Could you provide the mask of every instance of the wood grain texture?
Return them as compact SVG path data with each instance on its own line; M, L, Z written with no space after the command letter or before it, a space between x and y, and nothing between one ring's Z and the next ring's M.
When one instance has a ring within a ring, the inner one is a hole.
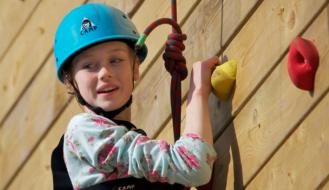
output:
M140 5L145 1L143 0L127 0L123 1L117 0L90 0L87 2L96 2L105 3L109 5L113 6L119 9L124 12L131 17L132 17L136 10L135 11L136 7L138 9Z
M329 79L327 73L329 69L329 46L327 42L329 39L329 19L327 11L324 10L305 33L304 37L313 41L319 51L320 57L320 64L315 83L315 91L312 97L307 97L312 103L316 103L314 110L308 116L304 115L300 117L301 123L292 135L284 144L282 148L278 151L264 168L260 172L250 184L247 188L252 189L265 187L273 189L279 189L283 188L290 189L315 189L328 174L329 168L328 158L329 154L329 140L328 119L327 115L329 108ZM304 94L294 97L295 93L287 95L292 98L285 98L283 104L294 99L294 104L299 105L292 107L288 105L284 106L281 112L286 114L281 120L291 120L291 116L290 112L299 112L296 110L302 110L306 112L309 104L304 99L299 99L299 96L308 96ZM316 100L323 94L326 94L325 98L317 104ZM275 125L272 127L281 127ZM282 128L287 125L281 125ZM292 88L294 87L286 86Z
M30 86L24 93L10 115L6 119L0 131L1 150L0 157L1 172L0 175L0 184L5 185L8 180L12 177L20 166L27 159L31 152L45 132L46 132L65 106L69 98L64 87L57 79L55 75L49 73L55 73L55 65L52 58L49 58L39 74Z
M15 40L16 35L17 36L28 21L30 17L40 1L40 0L18 1L7 1L1 0L3 1L0 1L0 32L1 39L0 48L0 65L3 56L8 49Z
M285 143L283 147L279 150L255 178L247 187L247 189L298 189L302 190L315 189L327 175L329 170L329 130L328 126L329 120L327 116L329 105L329 93L326 96L305 120Z
M323 179L323 180L316 188L316 190L328 190L329 188L329 173L325 179Z
M317 73L315 85L315 92L311 95L304 91L297 89L291 82L287 72L287 59L285 58L281 61L277 67L249 101L226 130L218 139L216 143L216 148L220 158L225 158L218 160L216 168L216 175L221 176L227 176L227 180L223 180L226 184L228 189L234 188L240 188L247 183L261 170L264 165L282 145L289 136L290 133L298 127L303 120L316 105L323 94L328 92L329 86L329 79L326 74L329 69L329 61L328 28L328 22L326 13L323 13L307 31L304 36L314 42L318 48L321 62Z
M211 122L218 124L215 133L217 137L222 131L240 111L249 100L257 91L276 66L281 62L287 50L291 40L305 30L318 14L320 10L324 8L329 2L319 0L314 2L306 1L264 1L258 8L241 30L228 46L224 53L230 59L235 59L237 62L237 74L235 86L232 99L226 102L220 102L221 108L218 110L218 102L214 99L212 110L217 110L218 113L222 113L222 115L218 115L218 119Z
M6 115L22 93L38 70L45 62L51 54L53 45L54 35L56 28L59 23L61 18L72 8L82 3L82 0L76 1L72 1L60 0L56 1L50 0L44 0L39 5L30 19L28 24L24 28L17 37L14 43L4 57L0 66L2 73L0 76L0 96L7 101L1 101L0 118L0 123L2 123Z
M56 122L48 132L42 141L38 146L32 156L27 160L25 164L12 183L8 188L8 190L38 189L52 189L53 185L51 170L50 165L51 154L53 150L57 145L61 136L64 132L71 117L77 113L81 112L81 110L77 103L72 103L63 111L62 116Z
M278 63L286 51L290 42L295 36L299 35L308 24L324 5L329 2L325 0L309 1L288 1L281 0L277 1L266 1L261 5L228 47L224 53L230 58L237 59L238 65L236 85L232 106L233 115L240 109L242 104L251 96L264 79Z

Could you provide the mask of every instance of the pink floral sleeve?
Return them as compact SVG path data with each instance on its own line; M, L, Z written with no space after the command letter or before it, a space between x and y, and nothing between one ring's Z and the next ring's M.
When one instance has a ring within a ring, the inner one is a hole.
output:
M211 174L213 161L216 157L216 153L213 147L194 134L188 134L182 137L172 146L165 141L161 140L153 140L134 131L129 131L126 127L118 125L110 120L93 114L84 113L76 116L72 119L65 134L64 143L64 157L71 180L75 189L85 188L105 181L132 176L140 178L143 177L152 182L155 181L166 182L171 184L178 183L187 186L198 186L209 181Z

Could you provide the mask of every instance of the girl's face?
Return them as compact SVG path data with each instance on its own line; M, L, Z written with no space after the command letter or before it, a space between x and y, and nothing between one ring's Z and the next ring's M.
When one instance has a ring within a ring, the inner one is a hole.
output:
M133 87L133 81L138 79L139 75L138 69L139 63L133 63L139 60L135 59L131 49L130 49L126 43L118 41L109 41L91 47L81 52L74 58L72 72L74 79L82 97L91 105L96 107L100 107L106 111L111 111L119 108L128 101L132 93Z

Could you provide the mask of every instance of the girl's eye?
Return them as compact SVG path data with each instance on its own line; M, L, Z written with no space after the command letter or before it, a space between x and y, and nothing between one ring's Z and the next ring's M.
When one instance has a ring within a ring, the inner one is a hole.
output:
M97 68L97 64L89 63L87 63L83 65L82 68L85 69L89 70L93 70Z
M110 60L110 63L115 64L117 64L123 61L122 59L118 58L114 58Z

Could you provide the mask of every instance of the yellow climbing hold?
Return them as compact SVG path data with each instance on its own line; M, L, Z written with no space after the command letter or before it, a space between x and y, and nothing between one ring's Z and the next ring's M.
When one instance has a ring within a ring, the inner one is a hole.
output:
M212 88L213 86L213 91L217 97L221 100L227 100L229 97L235 82L236 77L237 65L235 60L230 60L216 67L212 74L211 80Z

